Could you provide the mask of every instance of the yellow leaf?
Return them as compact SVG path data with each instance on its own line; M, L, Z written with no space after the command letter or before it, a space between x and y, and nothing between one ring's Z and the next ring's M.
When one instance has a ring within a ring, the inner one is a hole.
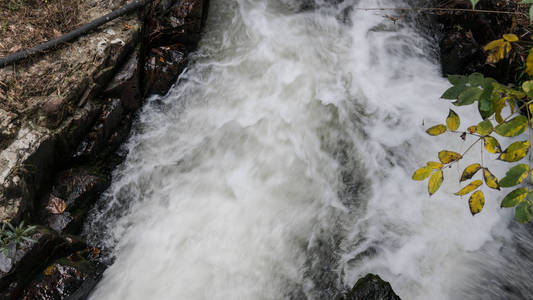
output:
M483 175L485 182L486 185L491 188L500 190L498 180L487 168L483 168Z
M448 127L450 131L454 131L457 130L460 124L460 119L458 115L452 110L450 108L449 113L449 114L446 120L447 127Z
M431 162L427 162L427 166L432 168L435 169L440 169L444 166L441 163L437 162L429 161Z
M516 107L516 103L510 99L509 98L508 102L510 106L511 112L513 114L515 113Z
M511 49L511 43L503 39L499 39L491 42L487 44L484 48L484 50L488 52L487 59L487 63L496 63L501 60L505 58L510 51Z
M413 181L414 180L420 181L425 179L430 176L433 171L433 170L431 167L427 166L426 167L418 168L420 169L416 170L412 177Z
M526 60L526 71L528 75L533 75L533 47L530 51Z
M475 163L470 165L465 168L460 179L460 182L470 179L481 169L481 165L479 163Z
M438 153L439 160L444 164L447 164L458 160L462 158L462 155L458 153L451 151L443 150Z
M479 191L474 192L470 198L469 201L469 205L472 215L474 215L482 211L485 202L484 195L482 191L478 190Z
M477 126L475 125L473 125L469 127L468 126L467 130L470 134L471 132L471 134L476 132L477 130Z
M57 265L53 264L49 266L43 271L44 275L49 276L53 274L56 268L56 266Z
M454 194L460 196L465 195L473 191L483 184L481 180L475 180L466 186L456 193Z
M441 124L437 125L436 125L426 130L426 131L429 135L436 136L441 134L445 132L446 132L446 126Z
M513 42L515 42L519 40L518 36L514 34L504 34L503 37L506 41Z
M498 158L500 160L502 160L508 162L515 162L525 157L527 154L529 150L530 145L529 141L520 141L518 142L512 143L503 153L502 152Z
M483 49L486 51L490 51L501 48L502 46L505 42L503 39L500 39L489 42Z
M509 97L504 97L499 100L495 102L495 120L500 124L504 122L504 120L501 115L501 113L506 104L506 98L508 98Z
M501 147L497 139L491 136L486 136L485 138L484 136L484 141L485 149L491 153L495 154L497 153L501 153Z
M430 178L428 184L428 191L430 196L434 194L440 187L443 181L443 171L441 170L437 170Z

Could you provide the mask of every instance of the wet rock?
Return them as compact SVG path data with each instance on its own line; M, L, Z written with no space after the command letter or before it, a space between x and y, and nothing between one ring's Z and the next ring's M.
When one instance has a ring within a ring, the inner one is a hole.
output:
M32 281L24 291L21 299L65 299L74 294L95 271L93 266L86 260L77 254L73 254L67 258L63 258L55 261L46 267L37 278Z
M53 214L48 217L47 222L48 226L52 229L58 232L62 232L74 219L68 211L60 214Z
M125 141L129 135L130 130L132 121L130 120L132 119L131 115L126 115L123 119L121 123L117 128L115 132L109 137L106 143L107 143L107 147L109 152L113 152L119 148L121 144Z
M67 208L85 206L89 206L92 204L87 202L92 202L96 196L106 188L108 181L106 177L101 174L83 167L74 168L59 172L53 185L52 194L57 197L66 200Z
M24 284L24 283L34 269L42 263L46 261L51 254L53 250L61 241L57 235L43 227L39 227L31 237L37 242L26 241L19 245L11 244L6 251L0 252L0 290L14 290Z
M56 145L55 158L59 168L72 162L70 159L65 159L73 156L82 141L87 137L87 133L97 118L100 111L101 107L89 101L84 107L79 109L73 117L68 120L64 126L56 135Z
M357 282L346 298L346 300L401 300L394 292L391 286L388 282L382 280L378 275L372 274L367 274L366 276L358 280Z
M96 155L99 151L104 145L103 132L103 127L102 123L97 123L87 135L86 137L79 145L73 156L74 159L83 159L88 160Z
M447 35L440 43L442 68L444 75L465 74L472 73L484 69L485 57L481 48L482 48L473 38L471 32L455 32Z
M121 122L124 111L120 99L109 99L108 103L104 106L100 115L96 123L86 137L80 144L73 155L74 158L83 158L87 159L96 157L99 153L106 145L105 141L109 138Z
M202 20L204 17L204 1L194 0L183 0L179 1L170 8L169 16L166 20L171 27L178 27L187 24L191 27L188 28L189 32L199 33L201 30Z
M112 133L118 126L121 122L124 111L121 103L120 99L110 99L109 103L106 106L102 114L100 119L103 125L104 137L105 139L109 138Z
M165 95L187 65L187 51L184 45L179 44L168 46L162 46L157 48L153 48L147 56L147 60L144 67L144 82L145 86L144 90L147 95L154 94Z
M148 26L148 35L147 39L148 43L151 47L156 47L180 43L185 45L190 49L195 47L200 38L201 28L205 20L205 16L207 8L207 1L203 0L184 0L177 1L168 9L168 1L161 1L156 7L152 13Z
M87 168L78 167L59 172L55 177L51 193L41 201L41 219L52 229L58 232L68 231L75 234L80 227L87 210L96 200L99 194L106 189L110 181L109 177L94 171L91 171Z
M104 92L105 95L112 98L120 98L123 107L127 110L134 111L140 107L142 100L141 93L139 87L139 76L138 71L139 49L136 49L131 55L126 63L121 68L115 76Z

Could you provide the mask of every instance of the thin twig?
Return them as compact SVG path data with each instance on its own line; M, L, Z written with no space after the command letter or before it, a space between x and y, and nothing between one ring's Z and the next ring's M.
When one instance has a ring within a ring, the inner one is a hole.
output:
M445 8L423 7L419 7L405 8L407 7L400 8L389 7L385 8L354 8L354 10L367 11L385 11L389 10L396 11L407 11L424 12L428 11L447 12L459 12L482 13L502 14L517 15L521 15L525 16L529 18L530 17L526 13L514 11L507 11L485 10L481 10L477 9L475 10L471 9L451 8Z

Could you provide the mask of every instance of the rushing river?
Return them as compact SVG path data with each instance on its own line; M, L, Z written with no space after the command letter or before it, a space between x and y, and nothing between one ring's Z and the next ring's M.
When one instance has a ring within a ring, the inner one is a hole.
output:
M432 138L423 133L426 128L444 120L450 104L438 98L448 86L434 57L435 41L412 28L407 17L394 22L381 11L360 11L356 7L388 7L408 5L399 0L347 0L333 7L320 0L312 7L297 0L212 0L206 31L198 51L192 57L193 63L166 97L150 99L143 109L127 144L128 158L114 173L114 182L95 209L85 231L89 237L115 259L92 295L92 299L339 299L360 277L370 272L385 278L403 299L526 299L530 296L531 238L523 228L509 221L513 212L499 209L498 194L485 190L487 199L484 211L473 218L468 210L467 198L460 199L452 194L459 189L457 168L444 171L448 180L437 194L429 198L425 184L411 181L412 172L429 160L436 160L436 152L444 147L461 152L470 145L455 136ZM465 121L476 122L480 118L471 111L456 109ZM495 166L493 172L502 177L504 170Z

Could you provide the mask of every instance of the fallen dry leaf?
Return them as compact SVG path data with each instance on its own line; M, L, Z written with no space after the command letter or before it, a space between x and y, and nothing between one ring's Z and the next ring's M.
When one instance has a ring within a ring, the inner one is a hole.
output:
M60 214L64 212L66 208L66 203L61 199L53 195L50 195L50 198L48 204L46 208L50 213L55 214Z

